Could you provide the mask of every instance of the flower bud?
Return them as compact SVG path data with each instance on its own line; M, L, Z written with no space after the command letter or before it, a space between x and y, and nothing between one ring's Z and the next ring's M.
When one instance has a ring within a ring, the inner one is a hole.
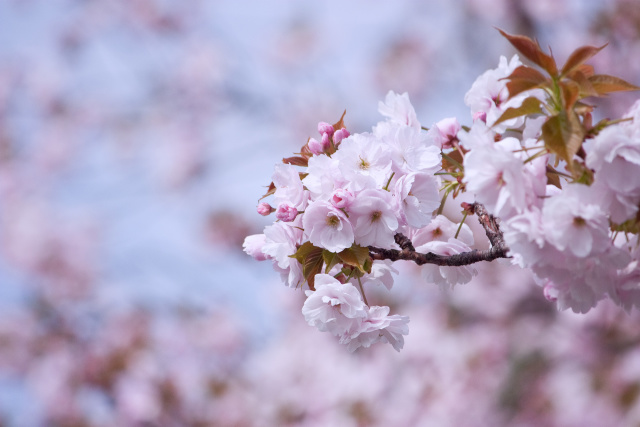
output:
M257 211L260 215L265 216L266 216L273 212L275 210L272 206L265 202L261 203L257 206Z
M486 116L487 116L486 112L480 111L479 111L473 114L473 121L480 120L486 123Z
M284 222L290 222L294 220L298 214L298 210L294 207L287 203L283 203L278 206L276 213L276 218Z
M543 288L543 294L546 299L551 302L554 302L558 300L559 291L558 290L553 282L549 281L548 281L546 285Z
M324 122L319 122L318 125L318 131L321 135L328 134L329 136L333 136L334 130L333 126L328 123Z
M330 136L327 132L322 135L321 144L323 148L323 151L328 149L330 146Z
M309 149L314 155L318 155L323 153L324 149L323 148L323 144L312 137L308 142L307 144Z
M339 188L333 192L331 199L331 203L337 208L348 208L352 202L354 198L353 194L349 191L345 189Z
M333 140L334 140L334 144L337 145L345 138L347 138L350 134L347 130L346 128L342 128L334 133Z

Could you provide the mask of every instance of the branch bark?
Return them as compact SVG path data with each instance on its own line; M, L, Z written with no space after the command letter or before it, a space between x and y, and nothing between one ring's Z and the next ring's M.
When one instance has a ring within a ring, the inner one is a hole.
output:
M476 250L448 256L438 255L431 252L424 254L416 251L410 239L401 233L396 233L395 238L396 243L400 246L401 250L389 249L385 249L369 246L370 256L375 260L383 260L387 259L392 261L403 260L412 261L419 265L428 264L435 264L441 266L462 266L471 264L482 261L492 261L499 258L508 258L507 254L509 250L504 241L503 234L499 227L499 219L488 213L483 205L478 203L468 204L464 203L463 206L470 214L476 214L480 223L483 227L491 244L491 248L487 250Z

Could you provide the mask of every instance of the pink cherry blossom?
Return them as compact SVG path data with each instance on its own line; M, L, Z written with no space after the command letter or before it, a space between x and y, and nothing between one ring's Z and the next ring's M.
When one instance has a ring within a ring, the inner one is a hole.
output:
M262 261L271 258L263 252L263 247L266 241L266 236L263 234L257 234L255 235L251 235L246 237L243 244L243 249L247 254L251 256L258 261Z
M359 332L361 323L367 316L366 306L363 301L358 290L349 283L343 284L328 274L317 274L315 280L315 291L306 291L307 299L302 308L302 313L308 323L323 332L327 331L338 337L348 337Z
M438 182L432 175L421 173L419 174L413 173L404 176L396 182L394 195L396 200L402 221L409 226L419 228L425 226L430 222L433 215L433 211L439 207L440 203L440 197L438 193Z
M347 248L351 247L354 241L354 232L351 223L344 213L329 203L324 201L319 200L311 203L307 208L303 217L303 226L310 242L319 247L324 248L332 252L339 252Z
M350 213L355 219L354 235L356 243L362 246L367 246L371 245L383 248L390 248L395 246L394 233L398 227L398 220L392 206L392 198L389 192L384 190L371 189L363 191L357 195L350 208Z
M379 103L378 111L384 116L399 124L419 129L420 125L414 109L406 92L400 95L397 94L392 91L389 91L386 96L384 104L381 100Z

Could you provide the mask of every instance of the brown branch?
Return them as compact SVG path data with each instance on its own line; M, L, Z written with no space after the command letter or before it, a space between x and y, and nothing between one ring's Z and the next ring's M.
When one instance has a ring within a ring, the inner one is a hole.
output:
M463 206L469 213L477 215L479 221L483 227L492 246L489 250L476 250L448 256L438 255L431 252L425 254L416 252L414 247L410 239L401 233L396 233L395 238L396 243L401 247L401 250L389 249L385 249L369 246L370 255L373 260L383 260L387 259L392 261L405 260L412 261L419 265L428 264L435 264L441 266L462 266L471 264L482 261L491 261L500 258L507 258L508 248L504 242L504 238L498 224L499 220L492 215L488 213L483 205L477 203L469 204L464 203Z

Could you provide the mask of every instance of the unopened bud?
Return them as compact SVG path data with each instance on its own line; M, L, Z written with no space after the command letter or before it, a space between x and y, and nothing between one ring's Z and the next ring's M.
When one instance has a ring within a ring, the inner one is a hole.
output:
M322 135L321 144L323 148L323 151L328 149L330 146L330 136L327 132Z
M318 155L323 153L324 149L323 148L323 144L312 137L308 142L307 145L309 149L314 155Z
M480 120L486 123L486 119L487 115L486 113L487 112L479 111L473 114L473 121Z
M343 129L338 130L334 133L333 140L335 145L338 145L345 138L349 137L350 133L348 132L346 128L341 128Z
M318 125L318 131L321 135L328 134L329 136L333 136L334 130L333 126L328 123L324 122L319 122Z
M557 288L553 282L549 281L548 282L543 288L543 294L545 298L549 301L554 302L558 300L559 292Z
M287 203L283 203L278 206L276 213L276 218L284 222L290 222L294 220L298 214L298 212L296 208L292 206Z
M257 211L260 215L265 216L269 215L271 213L275 210L272 206L265 202L261 203L257 206Z
M345 189L339 188L333 192L331 199L331 203L337 208L347 208L352 202L354 198L353 194L349 191Z

